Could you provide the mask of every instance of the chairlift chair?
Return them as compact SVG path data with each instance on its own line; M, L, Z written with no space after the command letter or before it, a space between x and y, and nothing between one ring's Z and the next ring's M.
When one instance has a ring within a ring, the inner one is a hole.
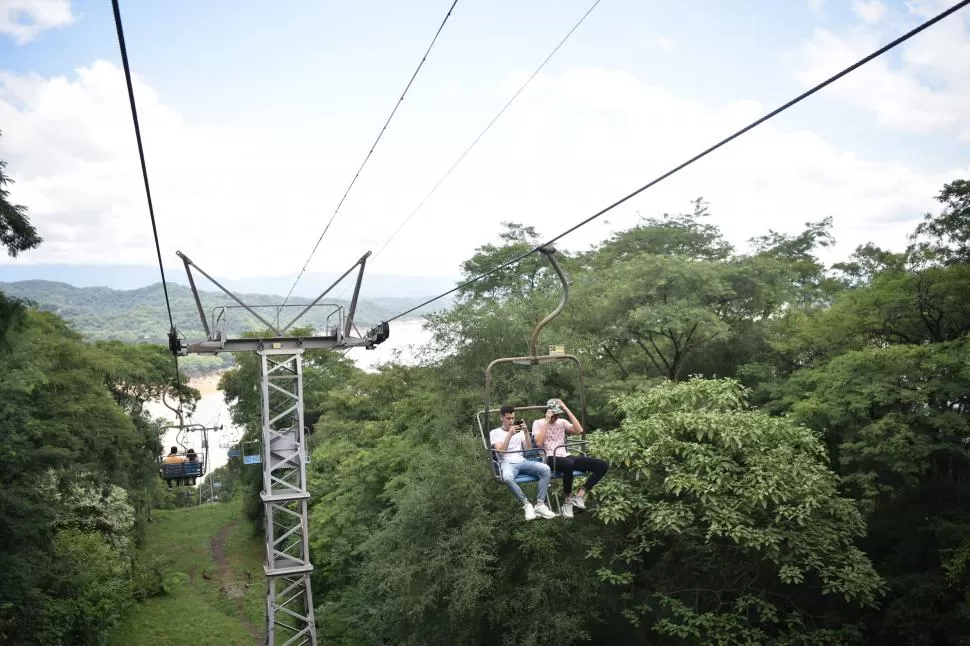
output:
M567 450L573 449L580 454L585 455L587 419L587 406L584 371L581 361L574 355L566 353L564 345L550 345L549 354L539 355L537 351L538 338L542 329L565 309L569 295L568 283L554 255L556 252L554 248L546 247L539 250L549 261L560 281L563 291L561 300L556 309L539 322L533 330L529 344L530 354L526 356L497 358L488 365L485 372L485 405L483 410L478 411L476 417L483 445L488 455L493 476L497 482L502 482L498 459L498 451L491 446L489 438L490 431L496 427L492 423L492 415L500 412L500 408L492 408L493 394L492 374L495 367L504 364L524 365L528 367L549 364L559 361L572 362L577 367L580 404L580 421L583 427L583 432L580 440L571 440L567 438L564 445ZM529 460L544 461L546 452L539 447L521 451ZM515 406L516 413L524 411L537 411L541 417L547 407L543 404ZM519 484L539 481L536 477L521 473L515 480ZM550 491L558 508L558 494ZM553 478L562 477L554 471ZM577 471L574 475L584 475Z
M205 475L207 471L208 440L207 436L208 428L201 424L192 423L165 426L160 429L163 435L173 429L178 429L175 442L183 450L175 452L176 456L183 458L183 461L174 463L162 463L159 470L161 478L170 484L174 482L176 486L182 486L182 483L199 478ZM200 451L195 451L193 442L187 436L195 433L200 433ZM163 459L172 453L163 454Z
M259 440L251 440L243 443L243 451L242 456L244 465L261 464L262 460L261 449Z
M257 439L247 441L242 444L242 452L238 449L231 449L229 452L229 457L237 457L242 456L244 465L258 464L262 464L261 442ZM308 450L303 459L304 463L309 464L311 460ZM304 427L304 431L308 433L310 428Z

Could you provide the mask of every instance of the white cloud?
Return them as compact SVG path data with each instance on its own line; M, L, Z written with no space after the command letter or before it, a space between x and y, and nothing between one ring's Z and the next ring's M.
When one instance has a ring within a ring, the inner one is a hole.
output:
M732 241L741 246L746 239L768 230L799 232L804 222L833 215L840 256L867 241L899 249L906 243L903 238L924 211L936 208L932 199L944 181L970 174L970 167L939 172L920 171L899 162L862 159L808 130L786 128L782 119L759 127L648 191L608 216L618 228L629 225L634 207L646 215L687 210L687 200L702 194L712 205L715 221ZM569 159L569 167L555 166L555 172L532 171L533 183L566 189L568 197L560 201L548 196L550 211L574 214L545 231L552 232L562 229L649 180L768 111L751 101L736 102L712 110L658 88L645 87L628 74L598 70L572 70L558 78L541 78L542 105L532 105L533 120L517 119L519 130L508 138L526 140L522 147L536 152L520 161L520 170L550 168L556 159ZM592 238L595 223L573 235Z
M886 13L886 6L878 0L854 0L852 7L854 13L865 22L872 23L878 22Z
M368 264L369 270L406 275L453 275L475 247L495 239L501 219L533 224L546 238L558 233L765 112L764 107L748 100L712 107L642 83L626 72L576 67L557 75L541 76L383 253ZM136 78L135 85L163 254L174 265L178 248L215 276L296 275L359 163L359 143L340 139L341 123L248 123L241 115L227 116L220 128L196 126L165 105L162 97ZM0 75L0 156L16 180L11 197L29 207L45 244L11 262L152 264L155 255L122 72L103 60L69 78ZM970 168L928 171L896 161L863 159L808 130L787 128L781 120L761 127L563 240L560 246L577 250L635 222L637 210L646 215L688 210L690 200L702 194L712 205L713 220L737 246L768 230L799 232L805 222L833 215L842 257L866 241L897 249L945 181L970 174ZM309 271L344 270L368 248L376 251L465 145L465 141L401 129L374 156L311 263ZM495 92L500 101L523 80L518 74Z
M0 0L0 34L5 34L13 37L18 44L25 44L31 41L44 30L63 28L73 23L77 19L72 13L70 0Z
M659 47L667 51L671 51L674 46L673 40L669 37L663 34L657 34L654 39L654 43Z
M970 11L963 10L946 18L901 46L901 60L897 64L889 54L874 60L826 89L826 93L872 114L879 126L917 134L940 133L955 136L960 142L970 142L970 19ZM871 18L884 10L872 11L871 3L857 2L856 8L866 23L852 27L840 34L824 29L816 29L811 38L799 51L799 80L807 84L817 83L866 55L915 25L917 19L922 20L937 13L945 4L933 1L907 3L906 13L891 21L883 20L878 27ZM859 10L864 4L870 8Z

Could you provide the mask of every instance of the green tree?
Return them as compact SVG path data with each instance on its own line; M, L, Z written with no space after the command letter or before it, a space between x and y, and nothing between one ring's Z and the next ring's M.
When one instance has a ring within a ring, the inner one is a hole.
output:
M945 208L937 215L927 215L916 228L905 253L892 253L867 244L859 248L851 261L838 267L849 289L836 297L830 307L792 322L790 333L776 345L790 363L790 377L776 389L774 407L824 434L833 461L849 492L866 512L870 529L862 544L890 586L882 611L864 615L871 643L930 644L958 644L970 631L961 557L970 531L970 509L967 505L970 462L965 445L970 433L968 410L967 334L970 329L970 268L964 255L965 237L960 228L966 217L966 181L947 184L939 197Z
M0 590L0 642L15 644L56 643L92 643L135 593L127 584L131 550L137 534L134 506L145 507L145 486L158 480L155 470L157 430L135 409L122 406L107 386L110 365L123 361L110 353L121 348L97 347L83 341L62 319L50 313L24 310L21 322L8 332L7 345L1 350L4 370L0 371L0 567L6 582ZM167 387L170 376L157 373L154 385L146 385L149 390ZM90 559L77 557L95 542L103 547L90 551Z
M715 309L716 304L728 297L730 287L723 278L720 265L677 257L644 254L620 261L585 277L584 283L576 289L576 299L589 309L581 314L592 335L598 332L601 348L625 374L645 373L672 379L680 378L689 359L714 339L729 332L729 325L721 319Z
M705 221L710 215L707 203L701 197L692 201L693 209L689 214L665 214L659 218L641 218L637 225L631 229L613 234L603 245L588 254L586 261L594 268L604 268L618 261L629 260L643 255L660 256L670 256L697 261L716 261L728 259L733 252L732 246L724 240L719 228Z
M9 190L5 187L14 181L4 172L8 163L0 159L0 243L5 247L11 257L16 257L22 252L35 248L41 244L42 239L37 233L35 228L30 222L27 207L11 203L9 199Z
M472 300L484 298L502 300L512 297L526 298L545 284L552 271L540 254L534 254L507 268L493 273L487 277L463 288L459 293L459 302L467 303ZM463 283L475 276L489 272L536 247L540 242L539 235L534 227L512 222L502 222L503 231L499 234L500 246L488 243L478 248L472 257L461 264Z
M945 185L936 199L946 206L940 214L926 214L911 236L911 244L907 250L910 257L926 262L937 262L947 266L957 264L970 265L970 180L956 180Z
M622 379L641 374L676 380L695 373L735 376L740 366L750 363L766 350L773 323L784 312L825 305L839 285L825 276L824 267L813 254L831 241L829 220L807 224L804 231L794 237L773 232L752 240L753 253L736 255L715 226L703 222L708 210L698 202L693 214L645 220L635 228L618 234L584 259L590 270L578 277L574 300L583 305L568 313L568 324L582 333L588 355L608 359Z
M829 469L824 444L808 428L746 407L746 392L736 381L692 379L681 383L668 382L639 394L619 396L617 402L626 415L620 429L594 437L591 449L616 467L596 490L602 501L595 514L606 524L620 524L622 532L590 550L606 561L599 577L624 589L625 615L646 630L673 638L672 643L739 644L846 643L856 631L838 613L843 609L830 595L864 606L874 604L884 584L856 543L866 532L863 517L850 499L839 496L839 478Z

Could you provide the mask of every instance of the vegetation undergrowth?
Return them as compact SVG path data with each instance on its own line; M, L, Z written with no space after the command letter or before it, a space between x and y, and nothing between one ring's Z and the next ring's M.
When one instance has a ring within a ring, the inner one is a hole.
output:
M153 522L149 523L144 543L137 556L142 576L154 577L158 585L157 594L130 608L108 636L108 646L128 646L132 644L175 645L191 642L198 645L245 645L261 643L264 632L265 590L262 571L263 545L242 516L240 504L234 502L153 512Z

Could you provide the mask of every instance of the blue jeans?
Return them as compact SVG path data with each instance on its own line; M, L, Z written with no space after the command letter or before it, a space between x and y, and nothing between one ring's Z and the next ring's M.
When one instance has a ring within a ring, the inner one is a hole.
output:
M501 461L500 465L501 475L503 481L520 503L526 503L528 499L514 479L521 473L539 477L537 501L545 501L551 475L551 468L542 462L524 460L516 462Z

